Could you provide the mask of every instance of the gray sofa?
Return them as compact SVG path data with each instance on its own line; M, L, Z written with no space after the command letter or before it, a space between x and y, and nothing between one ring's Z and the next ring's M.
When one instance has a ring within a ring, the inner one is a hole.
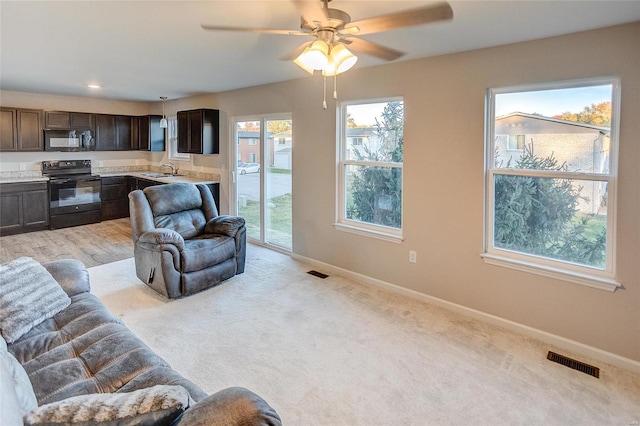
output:
M209 396L196 385L179 374L137 337L91 293L88 272L81 262L73 260L59 260L43 264L71 300L70 305L52 317L40 323L6 347L25 370L33 388L38 406L45 404L58 404L67 410L74 401L95 394L110 394L114 396L125 393L131 395L144 389L152 389L159 385L181 392L185 401L171 421L153 415L142 418L128 418L111 424L167 424L175 421L183 425L199 424L222 425L281 425L279 415L259 396L243 388L229 388ZM1 394L3 410L8 398ZM43 423L50 424L54 423L50 418ZM5 373L2 378L7 386Z
M244 272L246 252L246 230L244 218L219 214L208 186L200 184L175 183L148 187L143 190L132 191L129 195L131 224L137 277L156 291L169 298L176 298L192 294L216 285L236 275Z

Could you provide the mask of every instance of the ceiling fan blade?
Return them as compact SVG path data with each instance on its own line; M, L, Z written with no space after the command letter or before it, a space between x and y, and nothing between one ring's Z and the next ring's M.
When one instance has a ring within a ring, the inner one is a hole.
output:
M388 61L392 61L406 54L400 51L377 44L361 38L354 37L350 37L347 39L340 40L351 50L363 53L372 56L380 58Z
M309 42L304 43L297 47L294 51L289 54L285 56L280 58L280 60L287 61L292 61L296 59L304 50L305 49L313 43L313 41L309 41Z
M414 26L436 21L453 19L453 12L449 4L445 2L422 8L416 9L355 21L347 24L340 33L362 35L386 31L405 27Z
M201 27L206 30L213 31L231 31L261 33L266 34L289 35L303 35L308 36L310 33L294 30L270 29L266 28L254 28L242 27L222 26L208 25L202 24Z
M311 23L315 22L322 23L326 22L328 18L327 11L318 0L293 0L293 2L301 13L302 22Z

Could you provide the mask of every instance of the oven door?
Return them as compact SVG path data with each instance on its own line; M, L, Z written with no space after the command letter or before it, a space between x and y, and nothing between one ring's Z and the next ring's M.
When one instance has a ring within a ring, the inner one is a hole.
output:
M101 206L101 200L100 196L101 188L101 178L98 176L69 176L65 177L50 178L50 215L56 215L80 212L92 210L100 210Z

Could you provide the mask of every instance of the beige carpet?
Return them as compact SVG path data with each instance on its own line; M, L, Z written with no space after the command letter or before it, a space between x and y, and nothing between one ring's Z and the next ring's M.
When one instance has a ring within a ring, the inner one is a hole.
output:
M305 274L309 267L277 252L249 245L246 272L217 287L181 300L167 301L136 279L133 258L89 269L94 293L153 349L179 371L210 393L229 386L245 386L263 396L280 414L286 425L497 425L501 424L580 425L637 425L640 420L640 375L581 357L601 368L599 380L546 360L547 350L557 350L544 343L425 304L335 276L324 280Z

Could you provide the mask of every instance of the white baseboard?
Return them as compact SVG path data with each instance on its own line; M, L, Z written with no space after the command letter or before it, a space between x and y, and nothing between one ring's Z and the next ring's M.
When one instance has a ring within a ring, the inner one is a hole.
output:
M325 273L331 273L395 293L399 294L447 309L489 324L495 325L524 335L572 352L593 358L621 368L640 373L640 362L547 332L477 310L409 289L364 275L309 258L291 253L292 258L309 264Z

